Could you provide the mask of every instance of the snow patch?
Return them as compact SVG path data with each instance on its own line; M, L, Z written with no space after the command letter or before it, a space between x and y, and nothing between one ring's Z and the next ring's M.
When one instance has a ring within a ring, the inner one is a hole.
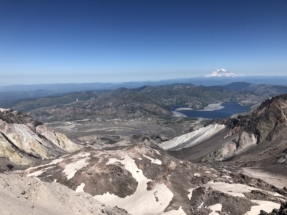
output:
M73 159L82 158L90 156L90 153L88 152L83 152L76 154L72 156Z
M188 188L189 194L187 195L189 199L190 201L192 197L192 193L194 189L197 189L195 188L190 188L189 190Z
M253 200L251 201L258 204L258 206L252 206L250 211L247 212L243 215L256 215L260 214L260 210L263 210L267 212L268 213L273 212L271 211L275 208L278 209L280 208L280 204L268 201L257 200Z
M224 178L231 179L231 177L226 175L220 177Z
M26 171L30 172L28 171L35 169L42 167L44 167L56 164L61 162L65 159L61 158L57 158L59 159L56 159L51 162L47 164L37 166L28 168Z
M163 213L160 214L162 215L186 215L186 214L183 210L181 206L180 206L178 210L173 210Z
M81 183L76 189L76 192L84 192L85 183Z
M204 203L203 201L198 207L198 209L202 208L202 207Z
M45 171L41 170L38 170L40 171L37 171L33 173L28 174L27 177L36 177L40 175Z
M143 155L143 156L151 161L151 163L157 164L158 165L162 165L162 161L157 159L152 158L146 155Z
M122 161L114 158L110 158L106 165L117 163L121 163L127 169L137 181L138 185L137 189L134 194L131 195L124 198L121 198L113 194L108 193L108 192L102 195L98 195L94 196L95 199L105 204L112 206L112 207L117 206L123 208L132 214L136 214L140 215L145 214L162 214L167 206L168 206L173 197L173 193L169 190L165 184L158 184L151 190L147 190L147 183L152 180L146 178L143 174L142 170L138 168L134 160L127 155L126 154ZM154 193L156 193L156 199Z
M53 165L61 162L65 159L63 158L59 158L54 160L48 164L46 165Z
M154 149L155 152L159 155L161 155L161 153L157 150Z
M278 193L276 193L272 194L276 197L286 198L284 196Z
M212 212L208 214L211 215L220 215L215 211L221 211L222 209L222 204L219 203L208 207L211 211L212 209Z
M66 174L68 180L71 180L69 179L73 178L77 171L85 167L89 163L86 163L86 160L88 159L85 158L69 164L65 166L65 168L63 172Z
M43 173L47 170L51 168L54 168L52 167L47 167L47 168L39 170L35 172L28 174L27 177L37 177Z
M250 192L253 190L261 190L259 189L242 184L231 184L223 182L217 182L209 181L208 183L203 185L203 186L207 188L210 187L213 189L220 191L224 193L226 193L233 196L244 197L246 196L242 193L249 192Z

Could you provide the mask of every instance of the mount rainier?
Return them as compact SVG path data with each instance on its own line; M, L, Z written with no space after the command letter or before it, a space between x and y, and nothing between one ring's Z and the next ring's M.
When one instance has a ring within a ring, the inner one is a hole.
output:
M230 72L224 69L218 69L209 74L204 77L239 77L243 76L243 75L236 73Z

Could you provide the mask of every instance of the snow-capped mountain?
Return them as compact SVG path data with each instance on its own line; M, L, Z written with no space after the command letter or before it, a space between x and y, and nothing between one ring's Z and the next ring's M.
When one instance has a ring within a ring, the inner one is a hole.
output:
M227 71L228 70L222 69L218 69L209 74L204 77L238 77L243 76L243 75Z

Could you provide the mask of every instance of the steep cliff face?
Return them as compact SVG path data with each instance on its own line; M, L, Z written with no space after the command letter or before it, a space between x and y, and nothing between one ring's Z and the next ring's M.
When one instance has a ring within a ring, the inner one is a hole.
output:
M162 143L161 147L167 150L171 150L173 154L190 160L213 161L222 161L233 158L237 160L240 158L243 163L246 161L255 163L264 160L268 160L268 163L287 163L285 158L287 154L287 95L280 95L266 100L250 115L221 120L216 120L205 127L184 135L182 137L186 137L183 141L179 141L181 137ZM215 126L220 126L225 128L221 130L215 130L209 135L210 131L206 128L211 128ZM195 142L194 137L197 137L196 134L199 134ZM209 138L202 138L206 136Z
M245 130L251 133L254 133L257 137L257 144L265 140L271 141L275 139L278 133L283 129L287 127L287 94L285 94L268 99L261 104L252 114L246 127Z
M74 143L65 136L66 135L56 133L43 124L24 114L17 111L6 109L0 109L0 158L5 158L15 163L23 165L31 164L34 160L41 159L50 159L60 155L66 152L72 152L81 148L82 147Z
M241 161L244 157L245 161L255 162L261 160L270 160L269 163L275 163L276 157L285 156L284 152L286 139L284 135L285 131L287 128L287 95L281 95L266 100L255 110L253 112L250 116L233 119L233 121L237 121L233 127L228 138L222 141L222 146L204 158L203 161L209 161L214 160L221 161L233 157L237 160L236 155L240 155L246 152L249 156L241 156ZM252 152L248 150L252 148ZM250 156L251 152L252 156Z

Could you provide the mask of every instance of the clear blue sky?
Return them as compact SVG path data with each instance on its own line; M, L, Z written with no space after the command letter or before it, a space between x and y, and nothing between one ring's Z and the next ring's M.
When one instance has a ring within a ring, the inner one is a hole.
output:
M229 71L246 75L287 75L287 0L281 0L176 0L172 1L166 0L93 0L89 1L57 0L0 0L0 85L17 84L24 84L82 82L113 82L155 80L203 76L217 69L224 68Z

